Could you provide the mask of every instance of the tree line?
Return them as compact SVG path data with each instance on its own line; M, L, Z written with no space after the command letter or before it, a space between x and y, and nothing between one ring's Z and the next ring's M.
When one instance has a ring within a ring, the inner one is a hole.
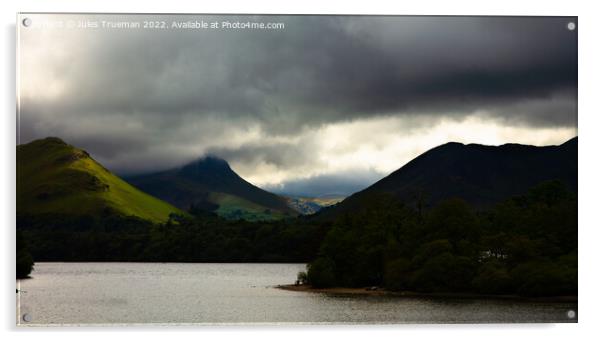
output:
M17 215L17 277L26 277L31 270L34 261L92 261L195 262L308 262L308 271L302 277L315 287L343 286L348 287L380 286L392 290L407 290L423 292L474 292L490 294L518 294L530 296L577 295L577 197L560 182L550 181L533 188L528 193L505 201L487 210L476 209L460 199L449 199L426 209L422 201L403 202L388 194L377 194L367 198L359 210L325 221L311 217L266 222L230 221L199 209L191 209L191 217L172 215L166 223L156 224L134 217L115 216L109 212L100 216L78 216L51 214Z
M391 290L407 290L423 292L474 292L490 294L517 294L529 296L577 295L577 197L557 181L542 183L522 196L509 199L486 211L476 210L460 199L449 199L428 210L421 209L419 204L409 205L385 195L371 197L362 212L340 216L326 235L315 260L308 265L307 280L315 287L344 286L348 287L383 286Z
M29 250L36 261L111 261L160 262L307 262L313 259L327 230L327 225L300 220L292 220L257 222L249 222L244 220L230 221L213 214L200 211L191 211L195 214L190 217L172 215L166 223L156 224L134 217L125 217L108 214L103 216L78 216L54 214L19 215L17 219L17 229L27 240Z

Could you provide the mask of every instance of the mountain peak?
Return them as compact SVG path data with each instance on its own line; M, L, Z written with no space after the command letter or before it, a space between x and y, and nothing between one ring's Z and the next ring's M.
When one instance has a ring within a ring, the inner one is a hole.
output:
M444 144L442 144L433 148L432 150L446 151L452 149L459 149L467 145L464 144L459 142L457 142L451 141Z
M204 174L226 174L233 173L233 171L230 167L227 161L218 157L211 155L205 155L197 160L192 162L185 165L180 169L180 173L186 175L195 177Z
M294 210L288 206L285 199L274 194L263 190L246 181L230 168L228 162L214 155L206 155L179 168L156 173L137 176L129 178L129 182L142 190L173 204L182 209L193 207L203 210L213 211L227 218L272 219L295 214Z
M196 162L196 163L203 166L220 167L226 167L229 169L230 167L227 161L214 155L206 155L199 158Z
M45 138L36 140L29 142L31 143L23 144L18 145L21 146L26 146L30 148L34 148L39 147L43 148L56 147L62 147L69 146L68 144L61 139L57 137L47 137Z
M50 136L40 140L38 140L42 143L50 144L54 144L67 145L67 143L60 138L58 137L54 137Z

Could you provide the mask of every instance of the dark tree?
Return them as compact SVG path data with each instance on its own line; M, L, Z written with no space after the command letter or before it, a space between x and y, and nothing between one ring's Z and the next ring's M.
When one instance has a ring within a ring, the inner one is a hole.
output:
M27 243L20 231L17 231L16 236L16 278L18 279L27 278L33 269L34 263L33 258L29 252L27 248Z

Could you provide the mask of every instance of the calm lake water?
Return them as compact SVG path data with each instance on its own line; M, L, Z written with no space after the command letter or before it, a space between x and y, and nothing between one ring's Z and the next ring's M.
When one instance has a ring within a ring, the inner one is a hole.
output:
M274 288L275 285L293 283L297 273L306 267L302 264L193 264L171 263L36 263L33 278L20 281L21 292L18 297L20 315L27 314L31 321L20 324L78 324L143 323L358 323L458 323L491 322L576 322L566 316L569 310L577 311L577 303L532 302L480 299L446 299L335 295L287 291Z

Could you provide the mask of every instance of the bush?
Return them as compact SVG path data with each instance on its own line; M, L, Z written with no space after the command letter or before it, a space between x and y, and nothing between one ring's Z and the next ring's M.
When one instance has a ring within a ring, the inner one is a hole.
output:
M302 271L299 271L297 275L297 282L300 284L307 284L308 282L308 276L306 272Z

